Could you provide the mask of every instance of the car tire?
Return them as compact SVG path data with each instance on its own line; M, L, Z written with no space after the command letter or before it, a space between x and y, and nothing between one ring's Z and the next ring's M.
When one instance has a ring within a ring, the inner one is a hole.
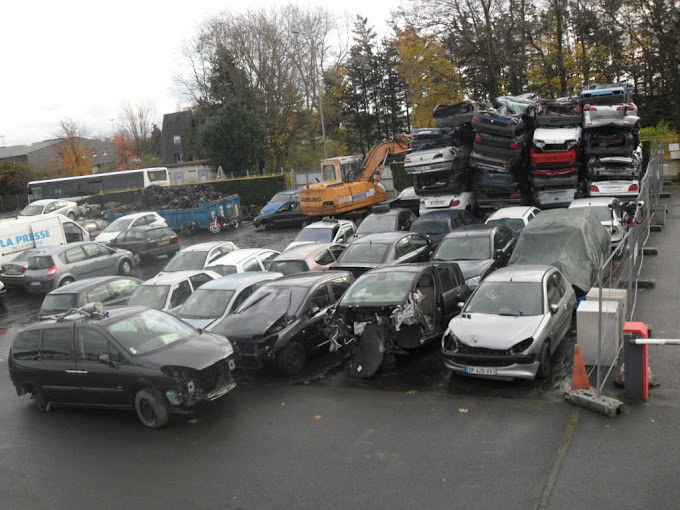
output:
M131 273L132 269L132 265L131 261L127 259L124 259L120 262L119 267L119 274L125 276L129 276Z
M540 379L546 379L550 373L552 366L552 356L550 342L549 340L544 341L539 357L540 364L537 372L536 377Z
M135 409L140 420L146 427L157 429L166 425L168 421L168 410L163 401L159 393L153 388L143 388L136 393L135 398Z
M269 229L270 227L271 226L269 221L264 221L259 225L258 230L261 231L265 231Z
M301 371L304 367L306 361L307 355L305 348L299 341L291 341L279 352L276 359L279 371L284 375L292 375Z
M72 279L74 278L66 277L59 282L59 287L62 287L69 284L74 282L76 280Z
M67 214L67 217L73 221L77 218L76 217L75 215L72 211Z
M135 266L136 265L140 265L141 261L142 263L142 258L138 253L134 252L133 253L133 257Z
M36 406L42 411L47 412L50 410L50 405L45 396L43 390L37 388L32 391L31 395L31 399L35 402Z

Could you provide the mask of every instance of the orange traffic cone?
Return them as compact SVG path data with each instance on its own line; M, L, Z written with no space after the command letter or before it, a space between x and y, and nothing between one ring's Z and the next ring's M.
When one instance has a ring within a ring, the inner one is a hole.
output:
M596 391L589 383L588 377L582 355L580 350L580 346L576 343L575 350L573 367L572 382L570 391L578 390L580 389L585 390Z

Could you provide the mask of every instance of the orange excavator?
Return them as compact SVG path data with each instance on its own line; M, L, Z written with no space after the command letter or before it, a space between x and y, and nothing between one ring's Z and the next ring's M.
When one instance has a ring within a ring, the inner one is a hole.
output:
M359 170L352 175L341 171L341 165L337 165L335 179L325 180L320 183L307 185L300 190L299 195L300 211L307 216L319 217L328 216L339 216L366 209L387 199L387 194L384 188L379 184L383 172L389 161L404 156L409 152L411 136L407 134L397 134L393 141L385 142L373 146L363 161ZM324 178L331 177L326 170L330 165L322 165L324 169ZM332 158L341 160L342 158Z

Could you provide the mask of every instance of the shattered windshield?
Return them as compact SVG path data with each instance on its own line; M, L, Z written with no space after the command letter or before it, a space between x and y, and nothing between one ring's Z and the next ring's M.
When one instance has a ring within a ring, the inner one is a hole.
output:
M370 304L400 303L404 301L413 284L415 273L402 273L398 272L384 273L383 272L373 274L369 273L362 276L349 288L343 296L340 302L340 306L346 305L349 306L353 305Z
M285 287L268 285L259 289L250 296L238 309L235 313L239 314L244 313L254 314L261 313L285 313L291 317L301 306L307 293L307 288L301 287Z
M460 237L446 238L443 240L433 256L432 260L454 261L473 260L485 260L491 258L491 245L489 236L476 236L472 237Z
M465 308L463 313L478 313L508 316L528 316L543 315L543 301L541 284L536 282L492 282L484 281L473 295Z

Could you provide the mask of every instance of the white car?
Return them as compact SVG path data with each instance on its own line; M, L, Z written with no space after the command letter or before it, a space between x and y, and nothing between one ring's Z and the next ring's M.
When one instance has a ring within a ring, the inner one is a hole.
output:
M209 264L205 269L213 271L223 276L243 272L257 272L268 271L271 262L281 253L270 249L256 248L250 249L238 249L230 252L220 257Z
M419 215L422 215L430 211L446 209L461 209L470 211L474 210L476 204L474 194L471 192L463 192L458 194L447 195L425 196L421 197L419 211Z
M541 152L566 152L573 148L577 148L581 140L582 128L579 126L573 126L571 127L540 127L535 129L533 137L533 143L535 148Z
M19 216L34 216L52 214L61 214L68 217L74 221L78 214L78 204L71 201L56 199L43 199L34 201L27 205L19 214Z
M133 293L128 300L127 305L143 305L171 313L177 310L189 297L195 290L205 283L220 277L220 275L212 271L202 270L180 271L163 275L158 275L142 283Z
M231 241L215 241L213 242L199 243L180 250L166 265L158 274L161 275L169 273L187 270L200 270L205 268L209 265L215 263L218 259L227 254L239 248Z
M302 244L326 242L345 243L349 241L357 230L355 223L349 220L339 219L323 219L322 221L314 222L303 228L293 241L286 248L286 250L295 246Z
M471 147L467 146L456 147L451 146L415 151L406 156L404 160L404 169L407 174L413 174L437 172L456 170L466 166L471 152Z
M97 242L104 243L108 243L117 237L120 232L132 228L149 225L154 226L167 226L167 221L156 212L141 212L126 215L118 218L107 226L97 237Z
M596 181L590 181L588 195L593 198L600 197L618 197L622 198L626 197L635 198L639 195L639 182L636 178L631 180L618 180Z
M522 230L541 210L533 206L515 206L498 209L490 215L485 222L487 224L500 224L505 225L518 232Z
M627 229L622 217L623 215L622 204L617 198L603 197L593 197L588 198L576 199L569 205L569 209L583 208L587 208L591 209L610 235L612 247L616 246L623 238Z
M583 107L583 128L594 128L614 125L613 126L633 128L639 124L640 119L636 105L632 103L624 103L626 104L606 105L596 105L598 106L587 105Z

